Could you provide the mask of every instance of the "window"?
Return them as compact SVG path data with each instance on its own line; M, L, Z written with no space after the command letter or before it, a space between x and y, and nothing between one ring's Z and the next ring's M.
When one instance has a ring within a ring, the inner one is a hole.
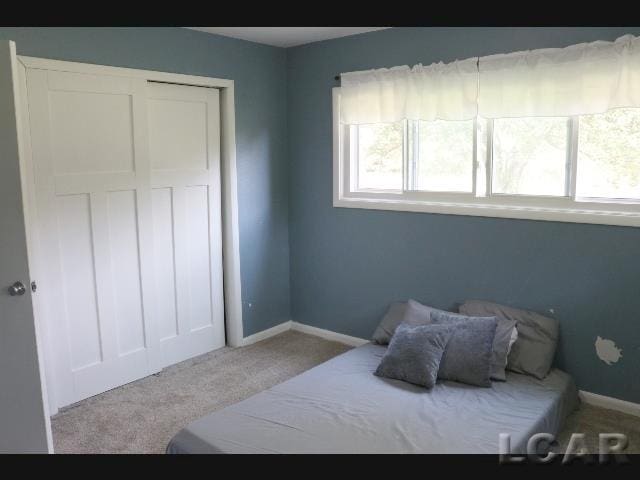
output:
M640 226L640 108L618 108L599 114L564 117L540 117L485 119L454 121L437 120L429 121L408 120L392 123L357 125L339 124L339 114L333 114L336 143L334 206L416 211ZM334 108L339 108L339 88L334 97Z
M350 157L354 160L351 167L352 177L351 187L353 191L363 192L372 191L402 191L406 182L407 190L442 192L473 192L473 161L474 121L436 121L432 122L416 121L403 121L392 123L354 125L349 127L349 146ZM408 170L404 175L405 165Z
M402 190L403 184L403 165L404 127L403 122L368 125L358 125L353 128L352 145L357 163L357 173L355 179L356 190Z
M640 109L622 108L608 111L606 114L581 116L579 120L577 181L577 196L584 197L640 200Z
M546 196L563 196L568 194L566 178L569 157L567 149L569 118L545 117L529 118L497 119L493 121L492 152L492 193L499 194Z
M474 121L437 121L421 121L415 122L416 154L415 189L421 191L468 192L473 192L473 170L474 156L473 151Z

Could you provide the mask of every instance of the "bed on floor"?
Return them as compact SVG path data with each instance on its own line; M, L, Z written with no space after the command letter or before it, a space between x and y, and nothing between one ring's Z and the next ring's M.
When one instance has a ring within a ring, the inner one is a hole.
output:
M542 380L507 371L507 382L494 382L489 389L448 381L439 381L431 391L402 381L381 378L373 375L385 351L385 346L367 344L347 352L293 378L245 400L199 419L178 432L169 443L166 453L475 453L498 454L499 433L511 434L511 453L524 453L529 436L537 432L558 433L567 415L576 408L578 400L576 387L570 376L555 368Z

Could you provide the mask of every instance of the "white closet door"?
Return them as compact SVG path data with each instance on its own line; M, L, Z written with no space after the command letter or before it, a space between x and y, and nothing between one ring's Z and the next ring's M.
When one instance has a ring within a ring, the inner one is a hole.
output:
M156 83L148 83L148 119L153 213L157 302L157 326L164 365L169 365L221 347L225 345L223 290L220 164L220 126L219 93L216 89Z
M222 270L219 95L215 89L151 83L139 78L31 69L27 72L29 115L32 143L34 190L36 194L39 253L45 266L40 290L53 353L57 406L63 406L154 373L165 366L214 350L225 345Z
M27 74L35 188L37 204L39 245L46 263L45 278L38 279L45 300L48 329L53 335L56 395L58 406L63 406L148 375L161 369L162 362L154 320L156 306L153 251L153 220L151 208L150 170L147 135L146 80L140 79L29 69Z

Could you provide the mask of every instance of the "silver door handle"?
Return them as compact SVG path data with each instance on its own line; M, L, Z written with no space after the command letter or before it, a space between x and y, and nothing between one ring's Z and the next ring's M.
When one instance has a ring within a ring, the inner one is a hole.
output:
M8 291L11 296L19 296L23 295L26 291L25 285L18 281L9 287L8 286Z

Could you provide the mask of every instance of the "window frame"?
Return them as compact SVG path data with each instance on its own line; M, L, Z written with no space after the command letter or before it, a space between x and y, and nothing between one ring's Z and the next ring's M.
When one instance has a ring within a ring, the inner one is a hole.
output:
M340 124L340 87L334 87L332 91L333 119L333 207L401 211L551 221L640 227L640 200L581 197L576 196L578 128L579 117L568 117L568 137L565 197L525 195L495 194L491 192L492 136L492 120L486 120L486 136L483 140L484 152L480 148L478 118L474 123L473 151L474 155L472 192L452 192L408 191L406 170L408 166L406 137L403 148L403 191L352 190L350 181L355 167L350 160L349 126ZM484 174L484 193L477 190L480 174Z

